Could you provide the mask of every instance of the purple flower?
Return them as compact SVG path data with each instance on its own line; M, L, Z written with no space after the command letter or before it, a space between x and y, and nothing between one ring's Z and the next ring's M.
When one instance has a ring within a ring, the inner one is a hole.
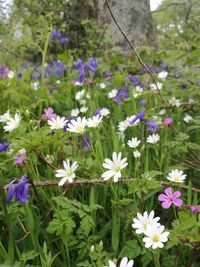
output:
M82 145L84 149L86 149L90 148L90 141L88 136L87 135L83 137L82 141Z
M17 155L14 161L14 164L18 166L21 166L21 168L24 164L27 157L26 154L21 154L23 155Z
M160 63L161 66L163 70L165 70L167 66L165 61L162 59Z
M181 193L180 191L172 192L172 188L170 187L169 187L164 190L165 194L161 194L158 196L158 200L162 202L162 206L164 209L168 209L173 203L176 206L181 207L183 203L184 202L180 199Z
M44 113L42 117L44 120L51 120L52 118L56 118L57 115L55 114L53 108L49 107L46 109L45 107L44 112Z
M147 101L145 99L141 101L140 104L140 105L144 107L146 105Z
M2 142L4 143L0 143L0 152L5 151L7 151L9 148L9 144L6 142Z
M149 131L154 133L157 132L158 128L158 125L154 122L150 120L148 121L147 122L148 127L149 125L148 130Z
M131 126L132 125L139 119L141 123L144 119L145 113L145 112L146 111L142 110L130 121Z
M122 103L122 99L125 99L129 97L129 89L127 88L121 88L118 92L116 96L115 95L114 100L119 104L117 105L121 105Z
M89 70L93 72L95 72L98 68L98 64L97 60L93 57L89 57L91 58L88 58L89 64L86 64L85 67Z
M63 37L60 38L60 42L63 44L68 44L69 40L69 38L63 36Z
M199 207L194 205L193 204L190 208L191 212L194 213L198 214L199 212Z
M79 84L82 84L84 82L86 74L85 71L84 66L85 68L85 66L82 60L79 59L76 64L77 65L75 65L78 70L80 75L78 80Z
M26 176L22 176L19 182L17 184L17 179L15 179L8 184L8 192L6 200L7 205L11 201L14 196L15 198L15 200L18 201L25 203L27 203L29 201L28 196L29 182L29 178Z
M61 38L61 33L59 29L53 29L52 34L52 40L59 39Z
M99 115L100 117L101 115L101 109L96 109L93 114L95 116Z
M134 75L129 74L126 76L126 80L127 78L135 87L139 85L139 80L138 76L134 76Z

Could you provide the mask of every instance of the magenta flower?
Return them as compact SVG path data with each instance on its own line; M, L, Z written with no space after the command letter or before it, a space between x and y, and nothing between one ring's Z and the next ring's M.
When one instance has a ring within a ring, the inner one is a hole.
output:
M163 119L163 122L168 125L171 125L173 122L173 118L169 117L167 117Z
M26 153L21 155L17 155L14 161L14 164L18 166L23 166L27 157L26 154Z
M181 207L183 203L184 202L180 199L181 193L180 191L172 192L172 188L170 187L169 187L164 190L165 194L161 194L158 196L158 200L162 202L162 206L164 209L168 209L173 203L176 206Z
M198 214L199 212L199 207L195 205L192 205L190 208L191 212L194 213Z
M47 120L51 120L52 118L56 118L57 115L55 114L53 108L49 107L47 109L45 108L44 110L43 119Z

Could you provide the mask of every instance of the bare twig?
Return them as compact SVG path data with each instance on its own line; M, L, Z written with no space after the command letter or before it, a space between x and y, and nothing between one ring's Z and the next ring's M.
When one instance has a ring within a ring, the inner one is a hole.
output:
M125 39L131 48L134 54L138 60L141 66L144 67L144 68L148 74L149 74L156 86L158 94L159 94L166 106L168 106L168 104L167 102L160 91L160 89L158 87L157 82L154 76L148 67L143 61L140 56L137 50L130 41L129 39L119 24L116 19L108 2L108 0L105 0L105 2L108 8L110 14L114 22Z
M163 11L172 6L185 5L185 3L181 2L183 3L171 3L167 5L166 5L163 7L155 10L150 13L155 13Z

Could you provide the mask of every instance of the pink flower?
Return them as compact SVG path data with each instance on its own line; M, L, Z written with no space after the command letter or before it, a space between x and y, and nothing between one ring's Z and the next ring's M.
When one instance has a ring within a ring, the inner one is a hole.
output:
M53 109L50 107L46 108L48 109L44 109L43 119L46 120L51 120L52 118L56 118L57 115L55 114Z
M163 121L165 124L170 125L173 123L173 118L169 117L165 118L164 117Z
M172 188L170 187L169 187L164 190L165 194L161 194L158 196L158 200L162 202L162 206L164 209L168 209L173 203L176 206L181 207L183 203L184 202L180 199L181 193L180 191L172 192Z
M21 155L17 155L15 159L14 164L18 166L23 166L27 157L26 154L26 153Z
M194 213L198 214L199 212L199 207L194 205L193 204L190 208L191 212Z

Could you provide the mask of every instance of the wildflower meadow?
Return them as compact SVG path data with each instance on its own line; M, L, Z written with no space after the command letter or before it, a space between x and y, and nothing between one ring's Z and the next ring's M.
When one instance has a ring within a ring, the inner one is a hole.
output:
M58 24L58 18L51 13L35 13L34 0L30 17L28 12L21 23L29 23L22 31L20 27L14 30L13 21L9 18L0 25L0 100L0 247L0 267L167 267L200 267L200 261L200 90L200 41L199 1L192 1L191 14L185 21L180 8L175 5L165 8L170 1L165 1L159 12L153 13L156 35L156 45L133 45L126 36L126 29L118 28L128 46L126 53L105 36L105 30L86 20L82 25L87 35L79 44L73 45L72 36ZM31 38L28 29L33 29L37 25L36 38ZM117 20L111 10L108 16Z

